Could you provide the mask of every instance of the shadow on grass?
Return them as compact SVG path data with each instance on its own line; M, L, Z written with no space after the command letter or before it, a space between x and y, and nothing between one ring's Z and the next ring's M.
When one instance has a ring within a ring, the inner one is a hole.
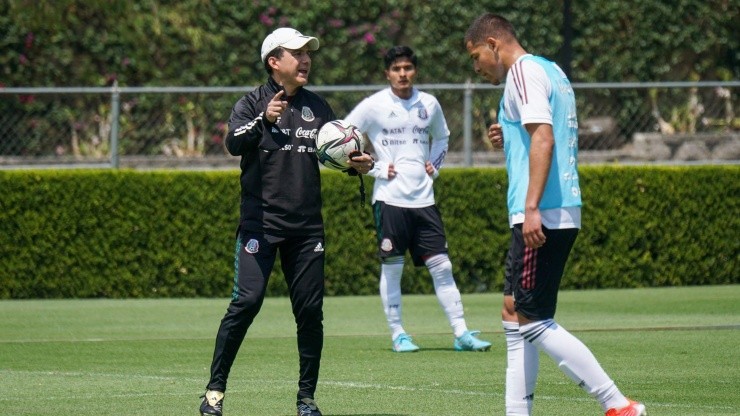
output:
M476 353L478 352L483 353L489 351L457 351L452 348L440 347L422 347L419 351L411 352L405 352L399 353L391 350L387 352L393 355L403 355L422 354L425 352L445 352L457 354L468 353Z

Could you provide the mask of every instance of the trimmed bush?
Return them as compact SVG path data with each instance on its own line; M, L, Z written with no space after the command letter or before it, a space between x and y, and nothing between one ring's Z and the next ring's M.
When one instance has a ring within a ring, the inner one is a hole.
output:
M215 172L78 170L36 171L0 171L0 299L81 297L93 298L229 296L233 280L233 255L239 203L238 171ZM584 197L583 226L562 281L565 288L640 287L738 283L740 211L739 166L673 167L581 167ZM507 182L505 171L499 168L446 168L435 185L438 205L443 214L456 281L464 293L502 290L503 268L509 237L505 198ZM376 294L379 266L376 256L375 231L370 204L372 178L364 178L369 201L363 208L359 204L358 179L325 170L322 176L327 255L327 294L332 295ZM433 293L433 285L425 268L413 268L408 258L402 288L407 293ZM287 291L278 261L268 288L269 295L285 295Z

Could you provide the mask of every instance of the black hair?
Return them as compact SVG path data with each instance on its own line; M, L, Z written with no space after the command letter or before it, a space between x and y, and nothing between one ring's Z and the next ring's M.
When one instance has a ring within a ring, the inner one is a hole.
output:
M266 56L263 62L264 67L268 75L272 75L272 68L268 63L269 58L272 57L281 58L285 49L281 47L276 47L276 48L269 52Z
M505 17L491 13L485 13L474 20L469 27L465 35L464 40L466 44L469 42L476 44L484 42L486 38L491 37L508 41L517 39L513 25Z
M417 58L414 52L410 47L406 46L395 46L388 50L384 57L385 69L389 69L395 60L399 58L404 57L408 58L415 67L417 66Z

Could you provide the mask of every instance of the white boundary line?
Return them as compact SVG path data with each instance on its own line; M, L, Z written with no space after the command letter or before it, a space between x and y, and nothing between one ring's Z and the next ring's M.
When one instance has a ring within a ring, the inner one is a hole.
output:
M431 387L416 387L352 381L337 381L320 379L319 387L328 388L367 390L389 390L407 392L423 392L454 396L470 396L489 397L498 399L503 398L503 394L499 392L483 392ZM171 381L186 382L196 384L204 380L193 377L167 376L158 376L143 374L100 373L92 372L68 371L39 371L5 370L0 369L0 376L7 375L15 375L27 377L56 377L60 378L77 377L96 377L122 380L127 379L132 379L158 381ZM138 393L112 393L106 389L91 390L75 395L75 399L91 400L109 398L127 398L172 396L195 397L203 392L199 390L195 391L166 392L152 392L142 387ZM68 400L70 396L51 396L28 391L16 391L12 389L7 390L0 397L0 402L17 402L22 393L26 392L33 397L34 401L47 401ZM731 406L697 406L686 404L648 402L650 408L658 407L668 409L691 409L701 412L738 410ZM261 387L268 386L283 386L291 388L295 386L295 380L261 379L259 380L244 380L239 383ZM535 400L550 401L555 401L564 399L559 396L537 395ZM255 392L251 389L238 389L229 389L229 394L238 393L243 394ZM580 402L590 402L594 399L588 397L580 397L568 399ZM556 384L573 384L563 381ZM126 386L121 385L124 391Z

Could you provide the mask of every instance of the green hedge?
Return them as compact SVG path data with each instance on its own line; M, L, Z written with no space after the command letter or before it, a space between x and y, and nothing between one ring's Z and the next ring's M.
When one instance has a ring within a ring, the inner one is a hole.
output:
M232 286L234 234L238 217L239 189L237 171L201 172L164 172L68 170L62 171L39 170L35 171L0 171L0 299L81 297L161 297L228 296ZM675 167L586 167L580 168L584 193L583 228L565 272L564 288L632 287L739 283L740 166ZM445 168L436 185L437 200L444 217L456 280L463 292L498 291L502 288L503 264L509 238L505 208L506 173L501 169L461 169ZM323 174L324 212L327 231L327 289L329 295L376 294L378 270L371 208L358 206L358 180L328 170ZM426 269L412 267L407 263L403 286L407 293L431 293L433 289ZM269 285L270 296L287 293L278 264ZM373 181L367 177L368 198Z

